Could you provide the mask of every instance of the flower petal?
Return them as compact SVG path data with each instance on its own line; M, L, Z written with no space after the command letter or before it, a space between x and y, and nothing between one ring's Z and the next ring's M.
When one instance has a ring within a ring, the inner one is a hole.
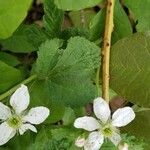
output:
M99 150L104 141L104 136L98 132L94 132L90 133L88 138L84 146L84 149L87 150Z
M31 109L30 110L27 115L23 117L23 121L26 122L30 122L32 124L39 124L45 121L48 116L49 116L50 112L48 108L41 106L40 107L36 107Z
M88 131L93 131L99 128L100 126L100 125L96 119L92 117L89 117L85 116L83 117L77 118L74 123L74 125L77 129L78 128L84 129Z
M29 124L24 124L20 127L19 131L20 135L23 135L25 131L26 132L28 129L34 132L37 132L37 130L33 125Z
M27 108L29 104L29 100L30 98L27 86L23 85L21 85L21 87L17 89L11 97L10 100L10 104L16 112L16 113L20 113L26 109L27 109Z
M118 127L124 126L131 122L135 117L135 114L132 108L130 107L123 107L125 108L121 108L115 111L112 117L112 125Z
M16 133L16 132L13 128L9 127L7 123L5 122L1 124L0 127L0 146L3 145L9 141Z
M11 116L11 111L9 107L0 102L0 118L1 120L5 120L9 117Z
M119 146L117 145L121 142L121 138L120 134L119 134L115 132L114 132L112 136L109 138L114 145L117 146Z
M94 102L94 107L93 105L94 109L94 112L97 118L98 118L104 123L106 123L110 116L111 112L108 104L105 100L100 97L99 97L95 99Z

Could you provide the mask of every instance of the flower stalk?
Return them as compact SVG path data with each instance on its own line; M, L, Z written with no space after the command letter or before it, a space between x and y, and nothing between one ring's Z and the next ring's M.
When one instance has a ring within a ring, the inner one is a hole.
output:
M109 70L110 54L111 38L111 37L113 30L114 25L113 22L114 6L115 0L107 0L106 18L105 23L105 27L103 43L102 54L102 97L107 101L109 101Z
M0 95L0 101L9 96L10 95L19 88L21 84L25 84L29 83L37 78L37 75L33 75L28 78L24 80L24 81L13 87L11 89L4 93Z

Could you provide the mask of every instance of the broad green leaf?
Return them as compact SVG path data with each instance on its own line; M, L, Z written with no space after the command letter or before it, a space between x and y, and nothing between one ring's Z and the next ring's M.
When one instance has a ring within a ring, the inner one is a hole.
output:
M149 143L150 141L150 136L149 132L150 126L150 116L149 118L150 111L140 111L142 112L137 112L136 115L136 117L134 121L126 127L125 127L124 131L127 132L131 133L131 134L136 136L137 139L144 139L145 142ZM148 150L149 147L145 148L144 150ZM149 146L149 144L147 145Z
M27 14L27 12L32 2L32 0L14 0L16 1L12 0L0 0L0 38L4 39L7 38L12 35L12 34L18 27L25 18Z
M4 40L1 40L0 42L4 48L5 49L13 52L20 53L26 53L30 52L35 51L35 48L28 42L28 38L26 32L26 31L29 27L30 26L23 25L21 26L14 32L12 36Z
M132 34L132 30L129 20L122 7L120 4L119 0L116 0L114 12L114 28L112 36L112 42L114 43L120 39L127 36L127 35L131 35ZM90 40L91 39L93 41L98 39L102 37L103 36L105 21L106 8L103 8L103 9L99 11L99 13L95 16L91 22L89 27L91 34Z
M150 73L150 67L149 69L150 63L150 32L146 32L148 33L137 33L127 38L122 39L112 46L111 53L111 67L110 65L111 71L110 78L111 84L111 88L117 93L122 96L126 99L136 104L141 106L150 107L150 77L149 79Z
M9 89L10 88L14 85L21 81L22 80L22 76L20 71L19 70L8 65L1 61L0 62L0 93L2 93Z
M77 10L80 10L85 8L92 7L100 3L102 0L54 0L54 1L58 8L68 11L71 10L75 10L73 11Z
M85 39L80 37L73 37L75 38L71 38L68 42L67 48L65 50L61 49L60 48L62 44L61 40L55 39L50 41L46 41L39 49L37 62L36 65L36 72L38 75L39 79L44 81L43 82L48 86L50 97L51 99L58 102L62 102L68 105L75 106L80 106L86 103L94 98L95 92L95 87L92 82L91 79L91 75L93 72L93 70L99 66L100 58L99 57L100 48L98 47L93 43L92 43Z
M44 26L46 29L49 35L53 38L53 37L57 37L60 34L62 22L63 22L63 11L58 9L55 5L53 1L54 0L45 0L44 3L44 8L45 14L43 19L44 21Z
M0 52L0 61L2 61L8 65L15 67L16 66L20 64L20 62L15 56L8 53L2 52Z
M138 21L138 23L136 27L137 27L137 29L139 32L144 31L150 30L150 12L149 14L150 6L150 1L148 0L124 0L125 5L129 8L130 12L131 10L134 16L135 21Z

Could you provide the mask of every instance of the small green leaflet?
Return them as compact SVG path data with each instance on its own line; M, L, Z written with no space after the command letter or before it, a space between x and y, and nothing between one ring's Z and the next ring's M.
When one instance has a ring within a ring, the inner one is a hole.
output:
M45 14L43 18L44 24L44 26L48 33L50 37L58 37L59 33L60 34L62 22L63 22L63 11L58 9L55 5L53 1L54 0L45 0L44 3L44 8Z

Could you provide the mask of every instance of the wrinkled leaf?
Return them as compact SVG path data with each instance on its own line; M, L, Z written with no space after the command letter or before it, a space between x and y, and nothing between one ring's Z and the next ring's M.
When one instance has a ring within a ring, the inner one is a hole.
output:
M80 37L73 37L75 38L71 38L68 42L67 48L65 50L61 49L60 51L61 44L62 45L60 40L56 39L49 41L47 41L43 44L41 46L39 50L38 57L36 65L36 73L37 73L40 80L43 80L48 87L50 96L52 100L62 102L68 105L75 106L80 106L86 103L94 98L95 92L95 87L92 82L91 79L91 73L92 75L94 69L98 67L99 63L99 47L85 39Z
M122 96L126 99L136 104L141 106L150 107L150 77L149 79L150 73L150 67L149 69L150 63L150 32L146 32L148 33L137 33L127 38L122 39L112 46L111 53L111 74L110 78L111 84L111 88L117 93Z
M44 27L45 27L47 31L51 38L52 37L56 37L60 34L62 22L63 20L63 11L58 9L55 5L53 1L54 0L45 0L44 3L44 8L45 14L43 19L44 21Z

